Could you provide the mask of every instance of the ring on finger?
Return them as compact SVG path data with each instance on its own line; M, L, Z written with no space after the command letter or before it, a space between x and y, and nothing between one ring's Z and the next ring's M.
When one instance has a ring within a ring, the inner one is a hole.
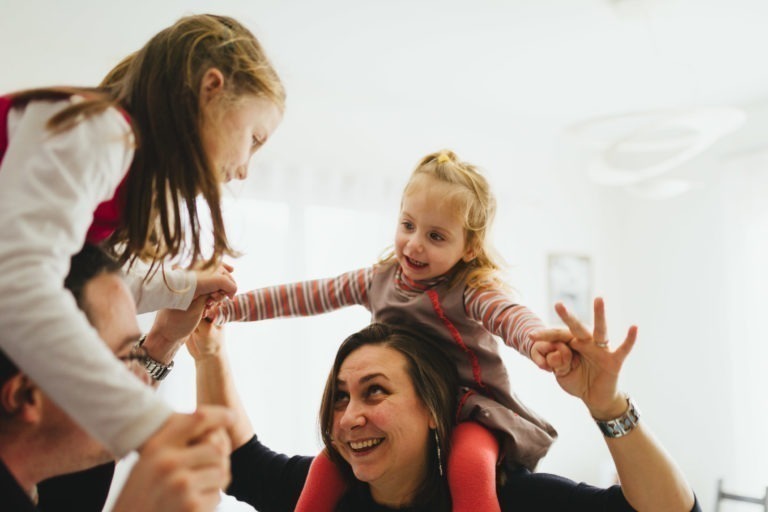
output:
M606 339L605 341L601 342L596 341L595 344L597 347L602 348L608 348L609 344L609 340Z

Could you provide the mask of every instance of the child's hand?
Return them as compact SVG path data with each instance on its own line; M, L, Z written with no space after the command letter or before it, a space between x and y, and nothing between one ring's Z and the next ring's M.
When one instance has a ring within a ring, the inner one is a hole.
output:
M570 370L573 354L569 346L565 342L537 341L532 345L531 352L531 358L538 367L549 372L553 372L557 375L564 375Z
M226 297L232 298L235 294L237 290L237 285L231 274L233 267L227 264L222 264L216 268L203 271L195 270L197 274L197 284L195 294L195 298L205 295L209 295L209 299L206 304L210 308L213 304L222 300Z
M575 339L569 328L559 327L538 330L530 335L533 341L531 352L531 358L537 366L546 371L555 373L556 376L562 377L568 374L579 362L579 354L572 351L569 343Z
M213 304L205 309L204 315L204 319L212 322L215 326L220 327L226 323L234 316L233 305L232 301L222 301Z
M566 343L567 339L562 341L535 341L531 348L531 358L538 367L549 372L553 372L557 375L565 375L570 371L573 354L570 348Z

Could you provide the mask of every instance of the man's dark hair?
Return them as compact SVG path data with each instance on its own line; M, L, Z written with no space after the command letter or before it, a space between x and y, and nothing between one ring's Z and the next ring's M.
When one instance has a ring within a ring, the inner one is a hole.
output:
M105 273L116 273L120 268L119 263L98 246L87 244L78 253L72 256L69 272L64 281L64 287L71 292L81 310L83 308L83 289L90 280L99 275Z
M68 275L64 281L64 287L71 292L81 310L83 309L82 296L85 285L93 278L103 273L113 273L118 271L120 266L115 259L110 256L103 250L97 246L86 243L80 252L72 256ZM0 349L0 386L19 372L18 368Z

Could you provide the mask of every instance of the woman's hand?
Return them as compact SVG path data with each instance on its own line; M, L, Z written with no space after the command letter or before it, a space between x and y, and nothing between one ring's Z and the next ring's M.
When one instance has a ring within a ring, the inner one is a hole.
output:
M566 365L561 351L553 351L547 355L547 362L550 367L559 369L555 373L559 385L568 393L581 399L596 419L610 419L621 415L626 409L626 399L618 390L618 379L622 365L635 344L637 333L637 327L633 326L629 328L626 338L617 348L612 349L608 341L604 304L602 298L595 298L594 309L595 326L592 332L560 303L555 305L555 310L568 328L571 337L567 342L572 352L571 365ZM531 335L535 341L564 341L564 331L548 330Z
M255 434L247 414L240 400L238 393L223 346L223 328L215 325L205 317L199 324L187 341L187 348L195 361L198 405L210 404L223 405L235 412L235 420L232 426L227 429L233 450L238 448L247 442Z
M609 345L603 299L597 297L594 302L595 327L591 332L560 303L555 306L556 311L568 328L571 338L568 342L573 354L570 371L556 376L558 383L567 392L582 399L593 417L600 420L607 420L619 417L627 410L627 400L618 390L618 378L624 362L634 345L637 335L637 326L630 327L624 341L614 349ZM643 419L629 434L615 438L605 438L620 480L623 494L633 509L659 512L688 511L694 506L694 495L680 470L654 437ZM533 339L543 338L550 341L563 341L564 332L534 333ZM554 351L551 357L556 358L560 354ZM549 361L554 366L561 362Z
M220 351L223 344L223 327L214 325L208 317L202 319L189 337L186 343L188 351L195 361L198 361L212 355L217 355Z

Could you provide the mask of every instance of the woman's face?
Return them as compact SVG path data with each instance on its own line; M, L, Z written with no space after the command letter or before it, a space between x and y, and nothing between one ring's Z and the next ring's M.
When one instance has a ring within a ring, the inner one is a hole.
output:
M336 448L344 459L349 463L356 478L370 484L372 495L379 503L393 505L407 504L413 493L426 476L430 429L436 427L433 418L415 390L407 370L407 360L400 352L385 346L366 345L352 352L342 363L338 375L332 437Z
M214 168L219 175L222 182L228 182L233 179L246 179L250 158L267 140L282 120L282 112L278 106L267 98L247 95L230 103L221 96L203 105L203 119L201 127L201 136L204 150Z

